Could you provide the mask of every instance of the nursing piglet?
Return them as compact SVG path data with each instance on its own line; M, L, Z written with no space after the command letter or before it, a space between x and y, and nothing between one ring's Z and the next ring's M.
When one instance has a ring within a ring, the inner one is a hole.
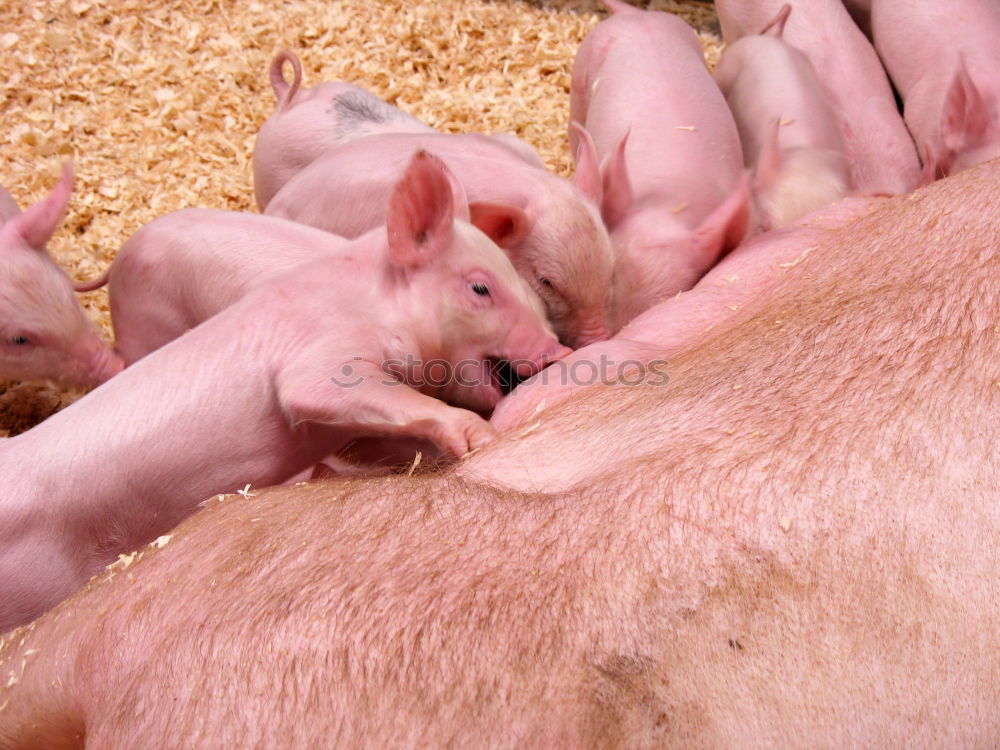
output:
M791 6L786 7L767 33L742 37L726 47L714 71L714 77L724 95L736 122L746 163L754 171L753 188L756 211L755 223L762 232L783 226L816 209L840 200L850 189L850 171L836 116L807 57L782 39L781 34Z
M1000 156L1000 5L994 0L956 0L950 2L874 0L872 6L873 35L876 47L904 102L904 118L922 156L924 181L933 180Z
M427 440L458 457L492 440L494 431L475 411L491 410L503 395L491 364L504 358L524 377L568 353L544 322L541 306L494 243L462 219L466 207L454 204L444 165L424 152L416 154L390 197L387 227L368 234L346 251L299 267L259 287L194 330L140 360L117 377L33 429L0 445L0 474L8 479L0 503L0 631L29 620L60 600L115 557L170 530L210 495L282 482L363 435L409 436ZM424 368L451 369L447 380Z
M6 191L0 201L0 213L5 219L0 227L0 378L20 380L51 379L79 385L97 385L120 371L123 364L100 338L97 328L74 297L73 286L48 253L46 246L65 211L72 188L72 168L67 164L59 181L48 196L22 213Z
M852 19L841 0L803 0L791 2L793 10L784 28L783 39L808 57L836 112L851 170L853 188L864 193L903 193L913 189L920 181L920 167L915 147L899 113L887 76L871 44ZM715 4L725 42L731 44L741 37L758 34L778 16L788 0L718 0Z
M571 96L571 142L577 161L577 184L600 203L616 254L615 285L615 315L617 328L665 298L692 287L723 253L739 244L749 226L749 197L738 133L726 103L708 71L697 36L681 19L666 13L639 10L620 2L605 2L615 13L601 22L584 40L574 63Z
M570 182L511 155L508 147L459 134L386 133L362 138L331 149L290 180L267 206L266 214L301 222L346 237L355 237L385 221L385 199L413 151L421 147L441 157L455 177L454 191L468 196L472 222L506 251L515 268L544 302L548 318L563 342L575 347L609 337L608 311L614 259L610 241L596 206Z
M270 79L277 101L276 110L262 125L255 141L253 160L255 198L262 212L276 192L296 174L329 149L362 137L383 133L435 133L434 129L361 87L340 81L322 83L310 88L302 88L302 65L294 53L288 50L277 53L270 66ZM480 141L487 147L501 147L507 150L507 155L522 159L533 166L543 167L540 157L528 144L509 134L482 135L469 133L465 138L473 147ZM288 83L283 74L286 63L292 67L292 81Z

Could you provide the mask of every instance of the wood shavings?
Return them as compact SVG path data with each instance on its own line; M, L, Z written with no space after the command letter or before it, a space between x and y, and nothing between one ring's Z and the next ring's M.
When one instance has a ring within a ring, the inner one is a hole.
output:
M531 434L537 430L541 425L541 420L536 420L533 424L529 425L529 426L519 433L518 437L525 437Z
M422 452L417 451L413 461L406 473L407 476L411 476L420 464L422 459Z
M805 250L793 261L785 263L778 263L779 268L786 269L793 267L804 261L809 254L816 248L814 247L810 247Z
M107 566L107 569L123 570L128 568L136 559L137 553L134 551L128 554L119 554L118 559L114 562Z
M230 0L206 3L191 0L72 0L62 3L0 3L0 79L8 84L0 90L0 181L23 207L40 200L53 186L66 159L73 159L76 177L69 210L49 246L57 262L76 282L95 278L107 267L122 244L141 226L164 214L188 206L253 211L252 156L254 135L275 105L267 71L272 56L283 47L294 50L303 61L305 86L336 78L361 85L443 132L511 132L533 145L551 170L568 178L573 172L567 133L572 62L582 38L607 14L596 0L547 0L543 2L452 0L435 4L411 0L382 2L303 0L285 4ZM21 432L78 398L81 393L47 385L13 388L0 383L0 435ZM634 5L678 14L698 32L711 68L722 48L712 4L695 0L648 0ZM108 339L112 337L106 289L77 296Z
M20 673L15 674L14 670L10 670L6 687L10 688L18 684L23 677L30 657L38 653L38 649L30 648L21 653ZM9 697L0 708L0 712L9 704Z

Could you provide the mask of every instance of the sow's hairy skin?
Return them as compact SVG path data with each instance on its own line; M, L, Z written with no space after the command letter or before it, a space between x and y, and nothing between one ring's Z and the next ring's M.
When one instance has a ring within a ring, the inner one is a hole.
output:
M21 748L416 747L504 748L819 747L986 747L1000 734L1000 652L991 646L1000 627L1000 512L997 457L1000 165L993 162L884 203L823 234L810 252L764 290L770 301L728 327L720 326L671 359L667 385L586 388L481 451L457 473L287 487L213 503L179 527L169 542L124 570L121 565L0 646L0 748ZM522 467L559 467L542 492L523 492Z

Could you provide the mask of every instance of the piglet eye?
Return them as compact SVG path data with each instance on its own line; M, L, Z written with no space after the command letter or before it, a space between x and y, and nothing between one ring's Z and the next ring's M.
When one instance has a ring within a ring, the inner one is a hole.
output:
M471 286L472 290L478 295L483 296L489 296L490 292L486 284L480 283L473 283Z
M13 337L9 339L9 343L20 346L30 344L29 339L25 336L19 335Z
M552 288L553 286L552 282L547 278L543 277L539 277L539 282L543 285L549 288Z

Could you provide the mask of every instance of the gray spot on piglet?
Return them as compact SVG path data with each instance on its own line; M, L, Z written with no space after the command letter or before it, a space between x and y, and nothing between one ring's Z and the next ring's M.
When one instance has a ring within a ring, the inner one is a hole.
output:
M373 123L384 124L401 118L401 113L395 108L375 96L366 92L351 91L335 96L329 111L335 115L336 121L336 128L338 136L346 135L363 128L363 125Z

